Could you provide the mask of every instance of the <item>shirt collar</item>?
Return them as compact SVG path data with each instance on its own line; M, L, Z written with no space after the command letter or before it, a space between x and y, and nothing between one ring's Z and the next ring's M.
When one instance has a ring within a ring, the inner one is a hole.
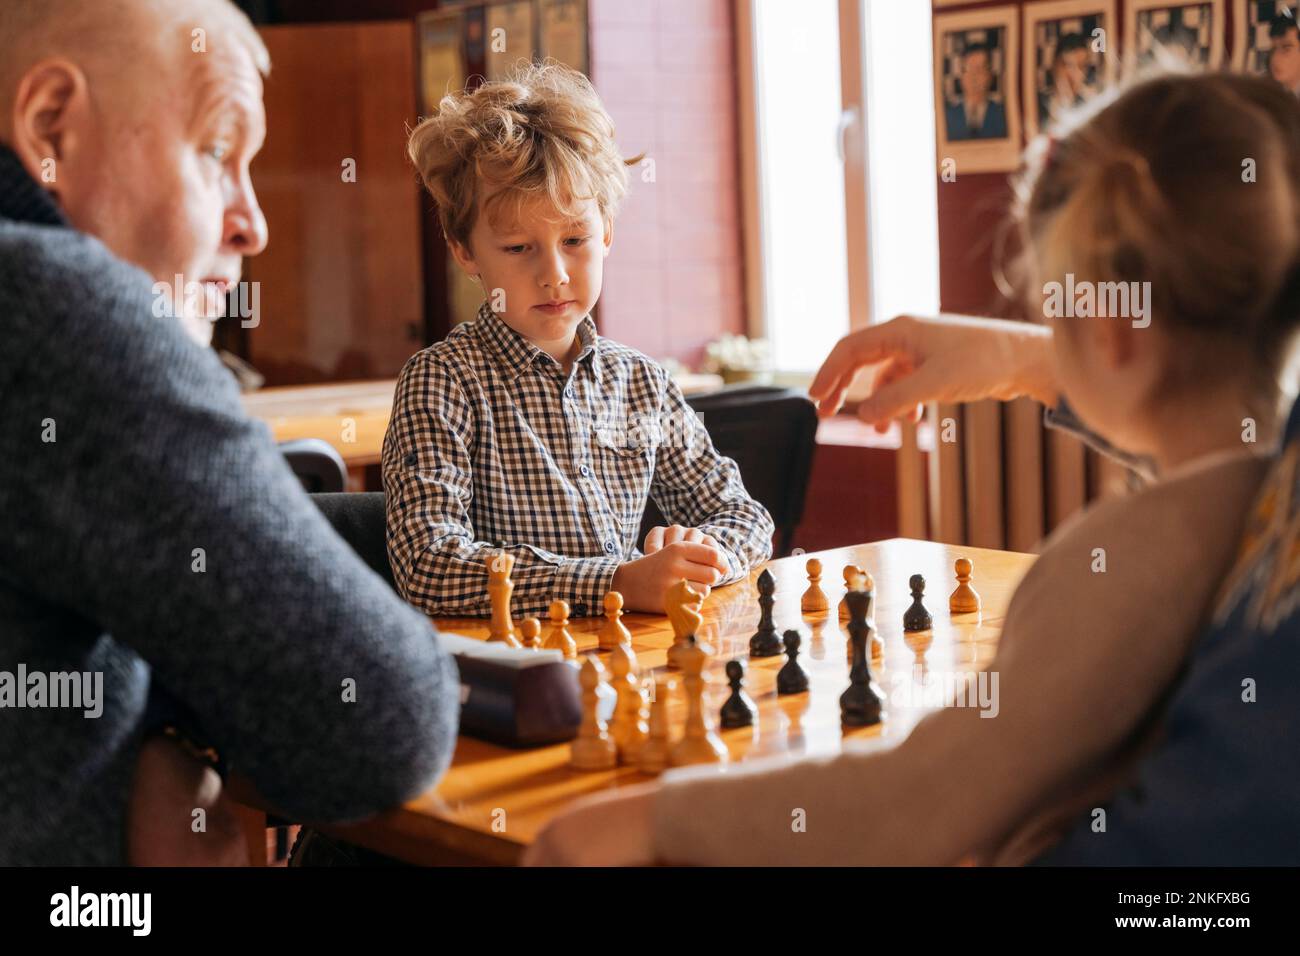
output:
M484 302L478 313L476 323L481 342L499 359L499 365L508 378L513 379L537 361L555 361L552 357L510 327ZM588 313L579 323L576 332L580 345L580 350L575 360L575 367L588 366L594 376L599 376L599 337L593 320Z
M0 144L0 217L16 221L58 226L67 226L68 222L51 193L41 187L29 174L16 154L4 144Z

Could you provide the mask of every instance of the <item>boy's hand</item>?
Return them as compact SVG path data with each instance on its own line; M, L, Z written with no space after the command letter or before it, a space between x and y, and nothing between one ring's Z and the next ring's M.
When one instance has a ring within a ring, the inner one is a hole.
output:
M645 555L649 555L660 550L667 545L682 541L702 543L719 550L716 540L695 528L688 528L678 525L673 525L666 527L654 527L647 534L643 549ZM724 563L723 567L724 573L726 569Z
M684 578L706 597L712 585L721 580L727 571L726 559L716 545L706 544L701 541L676 541L640 558L622 565L615 572L611 587L622 595L625 609L653 613L663 613L664 594L671 585Z

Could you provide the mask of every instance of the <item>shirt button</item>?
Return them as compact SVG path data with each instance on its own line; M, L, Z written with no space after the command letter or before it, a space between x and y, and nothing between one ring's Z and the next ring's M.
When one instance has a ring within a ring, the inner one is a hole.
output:
M581 465L579 470L581 475L585 477L590 477L591 473L590 468L586 464Z
M604 543L604 549L607 554L614 554L617 549L616 542L609 540Z
M571 385L566 387L564 392L565 396L571 399L575 398L575 392Z

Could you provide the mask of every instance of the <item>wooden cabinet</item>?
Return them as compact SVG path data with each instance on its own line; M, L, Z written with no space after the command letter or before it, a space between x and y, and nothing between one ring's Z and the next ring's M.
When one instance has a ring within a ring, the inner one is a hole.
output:
M246 261L244 279L260 283L260 322L255 328L232 330L238 341L225 343L250 360L272 385L395 377L408 357L426 344L422 195L416 174L406 157L407 129L417 120L414 28L410 20L389 22L267 26L261 29L273 61L265 92L268 133L264 149L252 166L252 179L268 223L270 240L265 253Z

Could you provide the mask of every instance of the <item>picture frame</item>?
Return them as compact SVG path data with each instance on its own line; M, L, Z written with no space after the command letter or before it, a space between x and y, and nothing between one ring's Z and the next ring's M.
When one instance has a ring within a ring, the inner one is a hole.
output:
M468 71L462 35L461 12L454 10L435 10L417 16L417 30L420 101L418 105L422 116L432 115L444 94L461 90L466 83Z
M576 70L589 75L589 44L588 5L587 0L537 0L538 55L543 59L553 59Z
M1293 20L1298 11L1298 4L1292 0L1233 0L1234 38L1231 65L1235 71L1265 75L1270 73L1269 58L1274 42L1268 33L1272 22L1284 9L1290 11Z
M1031 139L1044 132L1052 119L1062 111L1082 103L1117 83L1119 78L1118 20L1116 0L1051 0L1047 2L1027 4L1023 10L1022 100L1026 138Z
M934 62L937 160L941 168L952 162L958 172L1012 172L1019 166L1022 144L1019 97L1014 74L1019 64L1019 12L1017 6L1002 6L936 15L934 19ZM978 77L983 96L968 98L962 75L967 72Z
M507 75L521 62L533 61L537 54L537 26L536 7L533 0L508 0L488 5L486 12L487 49L486 54L486 75L489 80L502 78Z
M1194 65L1210 70L1218 69L1224 64L1225 0L1125 0L1125 49L1123 73L1127 79L1151 62L1158 45L1170 51L1182 51Z

